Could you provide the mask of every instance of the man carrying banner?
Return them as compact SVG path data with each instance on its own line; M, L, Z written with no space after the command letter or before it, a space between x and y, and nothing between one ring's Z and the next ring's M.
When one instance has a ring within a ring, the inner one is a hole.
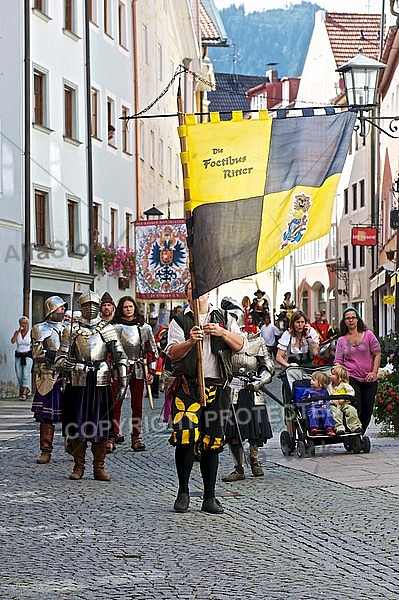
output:
M202 511L213 514L220 514L225 511L215 496L215 487L220 453L224 443L224 428L228 412L230 397L230 391L227 385L231 375L231 353L244 350L245 338L234 318L225 311L211 309L208 292L198 298L200 326L194 325L192 287L190 281L185 289L189 305L184 312L176 315L169 325L167 352L172 362L172 388L173 397L172 412L173 432L169 441L175 448L175 461L179 484L178 494L174 506L175 512L187 512L189 505L189 481L194 459L194 449L200 453L200 466L204 488ZM197 379L197 360L196 345L199 340L203 342L203 363L205 379L205 405L201 406L199 398L199 387Z

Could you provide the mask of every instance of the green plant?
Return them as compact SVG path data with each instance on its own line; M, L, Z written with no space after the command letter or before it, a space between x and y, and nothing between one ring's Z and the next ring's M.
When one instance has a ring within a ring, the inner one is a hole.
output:
M98 270L99 275L103 276L107 274L115 278L124 277L128 279L134 278L135 272L135 253L129 248L106 246L97 245L95 249L94 260Z
M378 385L374 408L373 412L376 422L382 425L381 430L385 435L395 436L399 435L399 373L395 372L386 377L383 381L380 381Z

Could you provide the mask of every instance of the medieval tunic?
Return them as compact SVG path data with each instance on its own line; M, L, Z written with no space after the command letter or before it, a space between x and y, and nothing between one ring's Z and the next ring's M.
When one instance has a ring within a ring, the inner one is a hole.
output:
M174 391L172 409L173 433L169 441L171 445L191 445L198 444L199 448L219 452L223 449L226 419L230 400L230 389L227 384L232 372L226 372L226 367L223 363L222 356L224 352L232 353L223 341L224 348L220 347L220 338L212 336L204 336L203 343L203 363L205 379L205 388L206 404L203 408L199 403L196 367L196 348L192 348L184 358L172 364L172 373L176 378L178 386ZM185 311L173 319L169 325L167 353L172 345L184 342L189 337L189 333L194 323L193 314L189 306ZM206 314L200 314L200 326L204 326L206 322L217 323L231 331L244 337L237 324L235 318L230 316L219 310L213 310Z
M233 355L233 378L230 384L232 396L232 403L226 428L226 440L247 440L252 445L261 446L273 436L267 410L264 392L260 390L255 392L247 387L249 379L245 377L245 373L258 372L259 367L266 367L270 373L274 374L274 366L261 333L253 334L247 334L248 342L247 351ZM244 376L240 374L240 369L244 370Z
M63 322L57 322L49 320L37 324L32 328L31 333L32 356L34 360L34 364L36 389L32 404L32 411L36 421L43 423L54 423L62 421L62 388L63 380L59 370L55 367L54 360L57 352L60 346L60 341L65 325Z

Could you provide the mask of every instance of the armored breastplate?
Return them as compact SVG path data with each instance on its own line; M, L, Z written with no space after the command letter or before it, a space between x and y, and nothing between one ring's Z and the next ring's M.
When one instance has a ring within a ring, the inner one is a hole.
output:
M74 336L73 347L73 352L74 356L78 362L93 363L107 359L107 347L99 332L93 333L92 330L80 326L78 334Z
M47 321L37 324L32 328L31 335L33 358L39 358L46 349L57 351L60 346L61 337L64 324L62 323L50 322Z
M138 327L139 326L133 325L115 324L114 326L118 336L122 344L124 350L126 354L129 359L139 359L141 356L141 342Z

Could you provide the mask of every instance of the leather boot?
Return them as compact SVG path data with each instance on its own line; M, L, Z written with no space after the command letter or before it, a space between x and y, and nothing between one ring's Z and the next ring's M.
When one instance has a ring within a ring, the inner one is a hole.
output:
M79 480L83 477L85 464L85 455L87 447L87 442L68 438L69 444L70 449L71 447L71 453L74 459L74 467L72 472L69 477L69 479L74 480Z
M92 442L92 446L91 448L94 459L93 462L93 469L94 479L102 481L110 481L111 477L104 469L104 463L106 455L106 441L101 441L99 442Z
M37 457L36 462L39 464L44 464L48 463L51 459L51 455L53 448L53 443L52 445L55 429L55 425L51 424L40 423L40 446L41 454Z

